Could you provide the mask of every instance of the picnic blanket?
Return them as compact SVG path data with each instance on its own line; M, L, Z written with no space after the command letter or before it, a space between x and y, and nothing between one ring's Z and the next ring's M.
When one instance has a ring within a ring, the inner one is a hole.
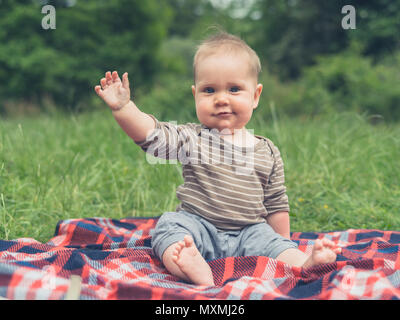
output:
M324 233L312 232L293 232L292 238L303 252L310 253L315 239L327 237L343 248L335 263L326 264L306 269L289 266L277 260L262 256L236 257L221 258L209 261L216 286L198 286L187 283L170 274L153 254L151 247L151 236L158 218L128 218L117 220L102 218L65 220L58 223L54 237L48 242L44 244L30 238L24 238L8 241L0 240L0 297L8 299L63 299L74 296L79 299L239 299L247 300L274 299L396 299L400 297L400 258L399 254L400 232L375 230L350 230Z

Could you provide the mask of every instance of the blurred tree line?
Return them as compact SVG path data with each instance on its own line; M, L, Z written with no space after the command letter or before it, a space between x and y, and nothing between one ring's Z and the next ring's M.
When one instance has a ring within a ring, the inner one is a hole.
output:
M96 0L70 0L44 1L22 0L0 0L0 83L0 97L4 110L7 105L7 100L21 100L41 106L52 102L59 108L70 110L84 108L93 92L93 86L107 70L126 70L135 74L135 81L150 88L153 76L158 72L161 58L158 53L158 48L168 31L167 27L171 17L170 6L156 0L122 0L118 1ZM53 5L56 10L56 29L43 30L41 21L45 16L40 9L47 4Z
M88 110L100 104L92 89L107 70L128 71L137 98L147 111L163 117L195 118L190 86L192 81L192 59L195 48L201 39L214 30L208 27L216 25L243 38L258 52L264 66L260 81L264 84L263 100L266 112L258 111L261 117L268 117L268 105L273 103L279 112L289 115L316 115L321 113L351 110L380 115L389 120L400 119L400 0L184 0L121 0L117 1L99 0L0 0L0 113L10 112L19 103L22 109L32 105L40 109ZM47 4L55 5L57 28L53 30L43 30L41 24L42 17L41 7ZM344 5L352 5L356 10L356 29L343 30L341 22L345 15L341 11Z

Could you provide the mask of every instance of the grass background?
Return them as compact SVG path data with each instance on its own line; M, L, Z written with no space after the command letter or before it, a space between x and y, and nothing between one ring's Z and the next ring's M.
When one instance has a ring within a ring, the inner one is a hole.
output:
M109 111L105 110L77 116L53 115L0 120L0 239L7 240L24 237L34 238L46 243L53 235L57 222L64 219L91 217L106 217L118 219L131 216L157 216L166 211L173 210L178 203L175 193L176 188L183 182L180 165L151 165L146 160L146 155L125 134L119 127ZM351 113L341 113L336 115L310 119L290 119L273 117L266 122L255 115L247 127L254 128L254 133L269 137L280 149L285 165L286 183L291 209L291 231L328 231L354 228L400 230L400 124L385 124L371 125L366 117Z

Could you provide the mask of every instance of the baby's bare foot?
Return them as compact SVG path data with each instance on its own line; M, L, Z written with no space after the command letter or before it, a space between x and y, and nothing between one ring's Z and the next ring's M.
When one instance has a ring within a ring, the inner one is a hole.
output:
M180 269L194 284L203 285L214 285L213 276L210 267L201 255L194 243L193 238L190 236L186 235L183 241L178 242L175 249L173 253L173 260Z
M331 263L335 261L337 254L341 252L341 248L336 247L335 243L327 239L316 239L311 256L307 259L303 265L305 268L327 263Z

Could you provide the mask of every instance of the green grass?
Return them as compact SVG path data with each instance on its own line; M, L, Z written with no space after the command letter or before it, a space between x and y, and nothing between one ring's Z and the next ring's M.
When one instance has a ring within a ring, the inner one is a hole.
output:
M108 111L69 117L53 116L0 120L0 239L11 239L27 237L46 243L52 236L57 222L64 219L91 217L106 217L118 219L131 216L157 216L168 210L174 210L178 202L174 191L182 182L180 165L151 165L146 160L146 155L120 129ZM285 163L286 183L291 209L291 231L326 231L359 228L400 230L400 125L380 126L370 126L365 118L354 114L342 114L316 120L299 120L283 119L264 122L255 117L247 128L254 127L255 133L267 136L279 146Z

